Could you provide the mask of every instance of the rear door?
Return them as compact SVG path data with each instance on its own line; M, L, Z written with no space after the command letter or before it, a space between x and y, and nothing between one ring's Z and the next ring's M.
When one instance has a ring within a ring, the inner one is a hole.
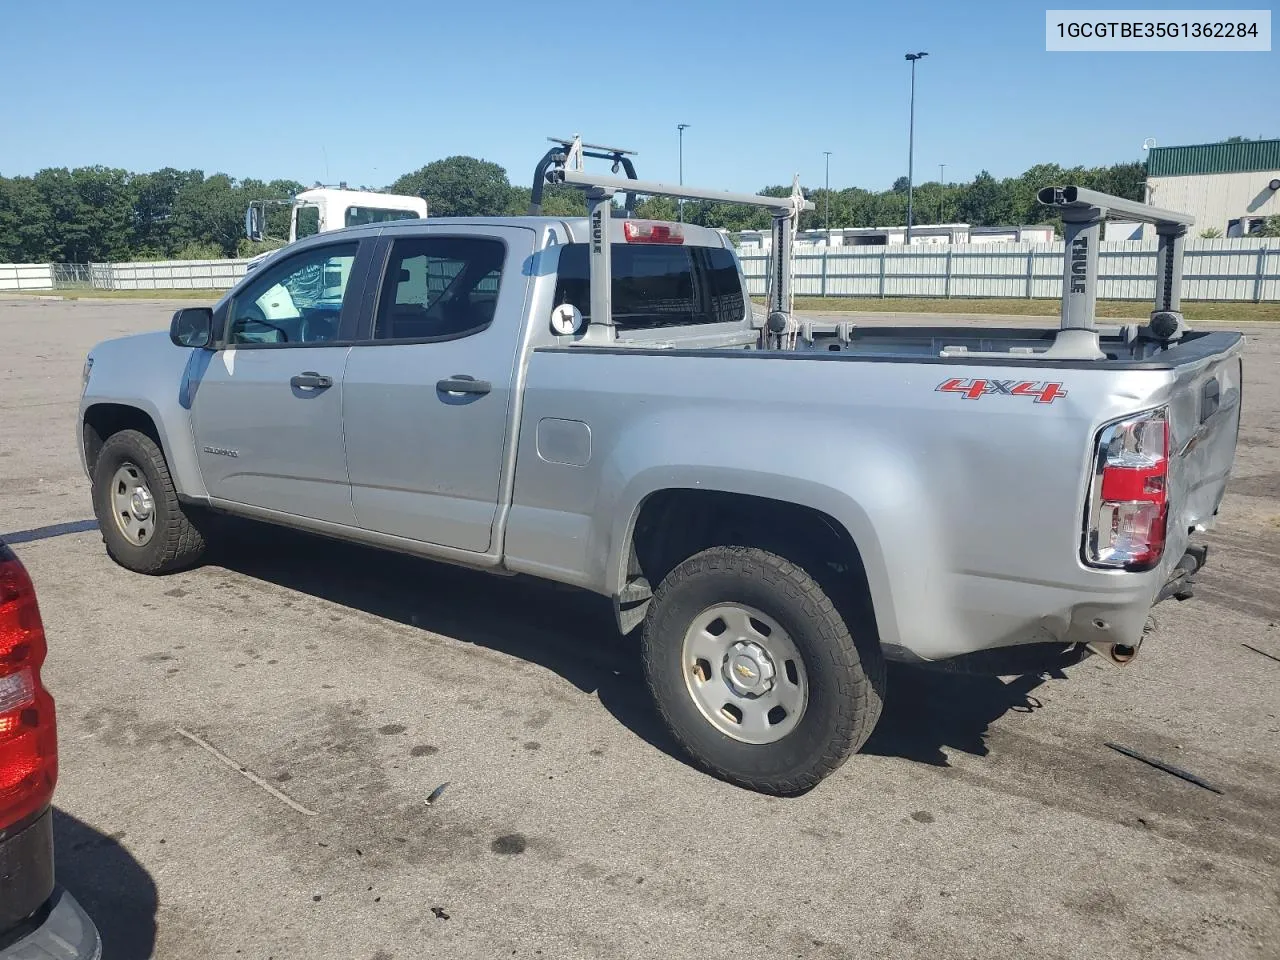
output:
M384 242L383 272L369 276L379 291L365 340L351 348L344 380L344 430L356 522L368 530L478 553L490 549L511 412L513 377L522 339L529 278L524 268L534 250L535 232L526 228L449 226Z
M342 430L342 384L348 353L358 325L358 278L367 264L373 241L350 241L310 246L263 269L232 299L226 309L226 345L214 354L192 393L192 418L201 470L211 496L228 502L318 520L354 525Z

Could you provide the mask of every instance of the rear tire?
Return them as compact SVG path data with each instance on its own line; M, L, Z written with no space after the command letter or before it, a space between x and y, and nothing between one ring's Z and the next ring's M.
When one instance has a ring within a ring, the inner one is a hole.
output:
M154 575L172 572L192 566L202 558L206 549L204 534L193 519L195 513L183 507L178 498L167 463L159 446L148 436L136 430L124 430L110 436L103 444L94 467L92 488L94 511L109 556L123 567L136 572Z
M782 556L759 548L724 546L707 549L682 562L663 580L652 600L645 620L642 643L646 676L658 710L669 731L697 766L731 783L767 794L794 795L811 789L865 744L881 714L885 684L885 665L872 627L854 624L861 637L856 641L839 610L812 575Z

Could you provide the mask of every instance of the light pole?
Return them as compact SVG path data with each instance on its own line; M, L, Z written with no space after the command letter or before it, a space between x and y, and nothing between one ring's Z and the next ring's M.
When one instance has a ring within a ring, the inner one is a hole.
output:
M943 221L944 213L945 180L945 163L940 163L940 178L939 182L940 186L939 199L939 216L938 221L940 225Z
M684 123L678 123L678 154L679 176L679 184L683 186L683 131L691 125ZM678 202L679 221L683 222L683 197Z
M829 248L831 239L830 230L830 189L829 166L831 151L824 151L826 166L825 182L824 205L824 217L826 234L826 244Z
M905 243L910 246L913 211L913 149L914 127L914 94L916 62L929 54L921 50L920 52L905 54L905 59L911 63L911 82L909 132L908 206L905 234Z

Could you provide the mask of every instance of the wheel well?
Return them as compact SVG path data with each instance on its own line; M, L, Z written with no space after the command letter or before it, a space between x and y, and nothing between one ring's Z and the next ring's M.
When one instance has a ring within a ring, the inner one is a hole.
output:
M865 568L857 546L844 526L827 514L807 506L755 496L697 489L674 489L655 492L643 502L635 524L628 563L627 581L641 576L653 590L672 569L689 557L711 546L745 546L766 549L798 564L817 580L847 616L856 616L865 627L874 628L875 620Z
M99 453L106 440L112 435L126 429L133 429L145 434L163 449L163 445L156 425L147 413L137 408L121 404L105 403L93 405L85 411L83 419L83 441L88 469L91 475Z

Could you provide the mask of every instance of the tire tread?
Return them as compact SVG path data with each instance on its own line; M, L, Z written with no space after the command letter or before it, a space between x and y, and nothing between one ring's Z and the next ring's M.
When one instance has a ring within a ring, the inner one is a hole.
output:
M181 503L163 452L153 439L140 431L127 429L111 435L104 443L98 455L98 464L108 463L118 449L144 469L154 473L159 489L152 491L159 509L162 497L169 522L161 524L158 532L163 538L162 547L153 551L140 562L131 558L127 563L113 547L112 538L107 535L107 523L112 519L101 515L102 508L95 489L94 504L108 552L116 562L136 572L153 575L173 572L193 566L204 554L207 546L204 534Z
M837 769L868 740L880 716L885 686L885 663L877 645L854 636L831 598L804 568L782 556L757 547L720 546L701 551L677 566L660 585L653 598L645 621L646 641L642 645L645 673L650 691L667 730L701 768L721 779L758 792L787 795L806 792ZM818 628L823 640L819 662L805 665L810 672L825 671L836 683L837 734L825 746L819 758L801 774L765 779L743 775L720 764L690 743L664 708L655 676L662 647L647 636L666 599L684 583L709 573L731 574L772 584L794 600L799 600L807 616Z

